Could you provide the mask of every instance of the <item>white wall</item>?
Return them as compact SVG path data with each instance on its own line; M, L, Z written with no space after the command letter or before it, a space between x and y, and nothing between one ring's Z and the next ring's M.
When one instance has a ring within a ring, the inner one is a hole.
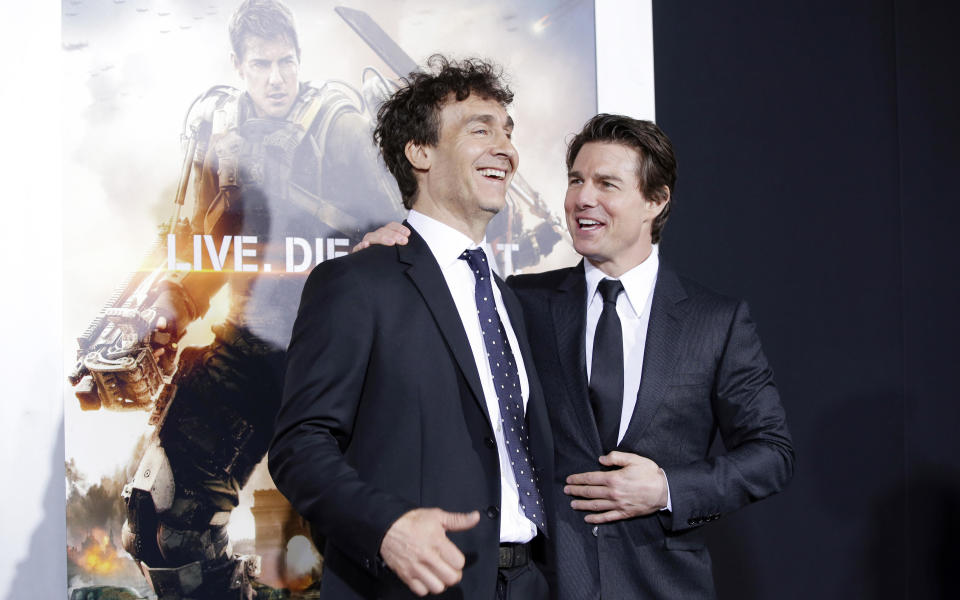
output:
M60 2L5 2L0 9L0 115L0 203L2 207L0 295L0 457L0 596L15 598L63 598L66 592L63 453L60 346L62 226L60 216L60 100L58 87L60 46Z

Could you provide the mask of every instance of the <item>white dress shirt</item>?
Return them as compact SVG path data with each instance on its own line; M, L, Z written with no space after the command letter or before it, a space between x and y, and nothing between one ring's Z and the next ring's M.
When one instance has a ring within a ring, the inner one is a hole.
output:
M659 268L658 245L654 244L646 260L618 277L625 290L617 298L617 313L621 323L624 363L623 401L617 442L622 441L631 420L636 404L640 387L645 346L654 289ZM595 332L603 307L603 299L597 290L600 280L609 277L588 260L584 260L587 295L587 306L585 350L588 381L592 370L592 357ZM668 504L664 510L671 510L668 485Z
M490 420L494 425L494 434L499 456L501 501L500 510L500 542L529 542L537 533L536 527L524 514L519 502L518 488L509 457L501 424L499 403L482 336L475 297L476 280L473 272L466 261L459 258L463 251L479 247L483 249L492 268L494 267L493 255L485 239L478 246L469 237L449 226L414 210L410 210L406 221L424 239L438 263L454 301L471 348L479 375ZM495 282L492 286L496 307L515 357L521 386L524 410L529 397L529 385L521 352L498 286Z
M621 324L623 343L624 371L623 403L617 442L622 440L633 414L639 392L645 345L654 288L659 265L657 245L653 245L651 253L645 261L621 275L619 279L625 290L617 298L617 313ZM586 366L589 381L592 369L592 357L595 332L603 307L603 299L597 291L600 280L610 278L588 260L584 260L587 294L586 341Z

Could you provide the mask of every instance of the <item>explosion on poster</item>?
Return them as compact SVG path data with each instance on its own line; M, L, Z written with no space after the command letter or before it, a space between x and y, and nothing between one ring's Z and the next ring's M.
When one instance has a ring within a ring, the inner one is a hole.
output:
M256 369L274 369L284 352L304 279L315 264L346 254L365 232L404 215L397 190L376 154L370 133L378 102L397 85L404 63L420 64L435 51L452 57L483 56L503 65L517 98L510 111L517 124L514 140L522 158L507 204L487 233L501 274L571 263L572 255L560 217L565 178L564 139L596 111L592 1L353 2L345 12L332 2L287 1L299 34L299 101L281 124L243 118L245 84L234 67L227 27L240 0L200 3L178 0L70 1L63 3L63 51L64 217L64 365L77 376L65 386L69 587L84 596L155 597L154 590L122 544L131 495L144 488L144 474L156 463L158 430L176 405L194 404L218 359L217 344L249 344L256 348L243 356ZM309 597L319 584L321 559L306 527L275 489L256 451L248 464L229 466L244 473L235 508L214 515L230 539L230 555L260 556L257 592L262 598L286 589L296 597ZM98 387L123 378L93 373L109 360L155 341L158 313L124 311L124 307L151 308L162 294L161 282L204 289L181 323L176 353L153 359L150 352L137 354L137 369L155 368L163 376L134 403L124 403L124 387L106 404ZM273 167L245 172L264 189L258 211L211 211L223 172L210 173L210 158L235 130L248 140L278 136L298 149L280 160L268 142L260 145ZM202 408L205 435L230 437L222 405ZM167 443L195 453L203 446L191 441L194 432L177 429ZM246 386L230 369L212 397L234 398L223 390ZM371 45L381 33L402 52L378 54ZM247 418L260 428L271 410L254 406ZM306 160L300 146L313 145Z

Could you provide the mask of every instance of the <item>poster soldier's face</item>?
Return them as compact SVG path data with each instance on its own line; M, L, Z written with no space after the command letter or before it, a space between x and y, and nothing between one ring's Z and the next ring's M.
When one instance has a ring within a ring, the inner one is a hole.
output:
M468 96L460 121L443 119L443 199L495 216L485 231L501 275L569 265L576 259L563 220L565 139L596 112L595 67L593 2L573 0L453 0L355 1L347 11L330 1L289 0L301 51L283 37L246 35L241 54L233 56L227 29L240 1L136 0L101 2L68 0L63 3L63 87L64 277L64 363L71 380L64 382L69 586L85 598L105 597L127 587L126 596L155 598L160 587L173 597L219 597L232 583L266 597L307 598L321 584L322 560L306 524L275 489L264 463L281 394L285 354L305 277L316 264L342 256L369 230L405 217L399 192L371 141L379 103L400 86L406 69L439 52L455 60L478 55L502 66L516 98L509 110L517 131L501 106ZM288 19L272 0L251 3L270 21Z
M253 103L259 117L282 118L286 116L296 99L299 83L298 73L299 65L296 50L291 42L283 37L268 39L254 35L248 35L244 41L244 50L242 58L233 54L234 65Z

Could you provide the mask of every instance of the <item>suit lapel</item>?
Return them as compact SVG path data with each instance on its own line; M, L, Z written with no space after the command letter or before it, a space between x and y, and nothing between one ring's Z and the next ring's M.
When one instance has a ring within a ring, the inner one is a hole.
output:
M425 241L413 228L408 226L412 231L407 245L397 247L398 257L401 263L409 265L405 272L417 288L434 318L441 334L445 340L486 420L490 423L479 376L473 354L457 309L441 270Z
M679 342L685 316L688 309L684 301L687 297L683 287L675 272L661 262L654 291L645 345L640 387L636 406L621 444L627 449L636 447L664 399L669 380L674 371L680 348Z
M569 274L558 287L551 301L551 309L558 353L567 390L567 400L572 403L585 437L592 448L599 453L601 444L593 412L589 400L585 353L586 300L586 284L582 261L578 266L570 269Z

